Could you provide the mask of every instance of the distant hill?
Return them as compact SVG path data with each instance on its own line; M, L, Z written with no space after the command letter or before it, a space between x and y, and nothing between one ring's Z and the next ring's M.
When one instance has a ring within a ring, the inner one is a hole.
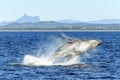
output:
M3 26L5 27L10 28L14 27L12 28L50 28L61 27L65 25L54 21L39 21L41 22L31 23L16 23L16 22Z
M40 21L40 18L37 16L33 16L33 17L26 14L23 15L23 16L12 22L1 22L0 25L0 30L120 30L120 19L107 19L94 21L82 22L81 21L68 19L55 21Z
M66 19L64 20L59 20L55 22L64 23L81 23L81 22L77 20Z
M102 20L90 21L86 22L88 23L97 24L120 24L120 19L104 19Z
M120 24L98 24L84 23L61 23L53 21L39 21L41 22L31 23L16 23L16 22L8 24L9 25L0 26L0 30L120 30Z
M2 26L10 24L12 22L8 22L4 21L0 23L0 26Z
M77 20L67 19L63 19L65 20L58 20L54 22L62 23L66 23L70 24L81 23L79 24L83 23L94 24L120 24L120 19L107 19L92 21L88 21L84 22ZM39 16L32 16L25 14L24 15L14 21L9 22L3 21L5 22L0 22L0 26L4 26L12 23L35 23L40 22L40 20Z
M0 26L9 25L7 24L16 23L33 23L40 22L40 18L37 16L33 16L33 17L26 14L24 14L24 15L16 20L11 22L7 22L5 21L0 23Z
M15 22L20 23L35 23L40 21L40 18L37 16L32 17L26 14L25 13L22 17L18 18Z
M82 22L77 20L66 19L64 20L59 20L55 22L64 23L85 23L98 24L120 24L120 19L106 19L93 21Z

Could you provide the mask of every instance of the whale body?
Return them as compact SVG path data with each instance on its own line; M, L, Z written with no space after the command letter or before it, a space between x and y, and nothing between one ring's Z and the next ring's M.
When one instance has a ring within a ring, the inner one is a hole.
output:
M70 37L63 34L62 33L63 37L67 40L67 42L57 49L53 54L54 55L48 56L44 57L46 56L37 57L32 55L25 55L24 59L23 59L22 63L12 63L9 65L22 66L41 66L46 65L44 66L48 65L46 66L51 65L64 65L68 64L66 65L76 64L76 61L75 60L79 58L79 55L84 53L95 48L101 44L102 42L101 40L97 40L93 39L94 40L88 40L74 39L70 38Z
M65 35L62 36L67 40L68 40L67 43L66 43L56 50L54 54L52 56L51 60L54 62L59 62L61 60L66 59L64 58L69 59L76 57L74 56L79 56L81 54L86 52L95 48L103 42L100 40L93 40L95 39L91 40L75 40Z

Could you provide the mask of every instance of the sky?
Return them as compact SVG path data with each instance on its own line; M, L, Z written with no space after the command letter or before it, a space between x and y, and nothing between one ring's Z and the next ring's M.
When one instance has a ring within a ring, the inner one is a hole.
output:
M77 20L82 21L90 21L104 19L120 19L120 0L0 0L0 21L13 21L20 17L24 14L27 14L33 16L39 16L42 21L56 20L69 19Z

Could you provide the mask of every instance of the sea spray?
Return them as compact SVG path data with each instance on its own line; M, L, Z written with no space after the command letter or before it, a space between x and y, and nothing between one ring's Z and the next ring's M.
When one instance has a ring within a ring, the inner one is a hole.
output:
M60 63L56 63L56 64L52 62L54 61L50 60L51 56L53 55L55 50L63 44L65 43L65 40L61 38L54 36L49 36L50 39L51 37L51 42L48 42L43 45L40 45L40 48L39 48L37 53L33 55L28 55L28 54L24 56L24 57L22 61L22 65L31 66L40 66L45 65L43 66L57 65L61 64L62 66L63 62L62 64Z
M25 55L24 60L23 58L23 63L21 64L28 66L37 66L48 65L46 66L52 65L52 62L48 60L50 59L48 57L43 55L40 57L35 56L31 55Z
M79 56L77 56L68 61L61 62L55 63L51 60L50 59L51 56L45 56L43 55L40 57L35 56L31 55L25 55L23 60L22 65L29 66L45 66L58 65L69 65L76 64L80 63L79 58Z

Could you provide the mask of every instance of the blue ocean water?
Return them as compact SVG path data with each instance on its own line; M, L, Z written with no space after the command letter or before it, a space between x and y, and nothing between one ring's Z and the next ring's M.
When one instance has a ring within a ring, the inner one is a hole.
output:
M61 35L62 32L0 32L0 80L90 80L88 79L94 80L92 79L99 80L120 80L120 32L65 32L63 33L73 38L84 39L98 39L103 41L103 43L98 47L97 47L95 51L91 51L87 53L90 56L81 55L81 59L80 61L85 63L87 65L82 65L78 64L74 65L62 66L58 65L54 66L18 66L10 65L10 63L16 63L21 62L26 54L40 56L43 54L47 55L48 53L52 52L58 48L58 47L66 42L62 36Z

